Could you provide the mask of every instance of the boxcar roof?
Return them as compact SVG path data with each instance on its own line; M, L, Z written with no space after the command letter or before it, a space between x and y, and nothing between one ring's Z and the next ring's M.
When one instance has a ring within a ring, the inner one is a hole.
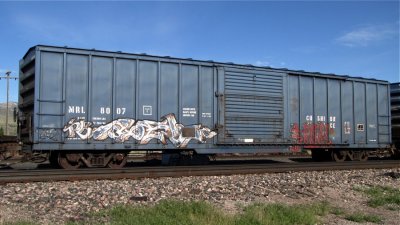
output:
M28 53L35 49L48 51L67 52L85 52L88 54L100 54L103 56L111 56L126 57L128 56L138 58L145 58L149 59L152 58L156 58L163 59L169 61L178 61L188 63L193 62L200 63L204 65L215 66L223 66L238 67L256 70L267 70L277 72L282 72L291 74L320 77L326 77L338 79L343 80L359 80L372 82L379 83L389 83L388 81L371 78L358 77L346 75L339 75L331 73L312 72L301 70L293 70L285 68L275 68L267 66L257 66L250 64L240 64L229 62L218 62L211 60L198 60L190 58L182 58L167 56L161 56L151 55L144 53L130 53L118 51L109 51L93 49L76 48L65 46L63 47L59 46L41 45L37 45L30 48L24 56L24 59L28 54Z

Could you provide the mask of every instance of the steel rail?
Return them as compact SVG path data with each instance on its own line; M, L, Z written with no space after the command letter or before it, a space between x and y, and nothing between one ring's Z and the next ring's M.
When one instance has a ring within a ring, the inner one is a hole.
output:
M176 166L140 167L134 167L119 169L110 169L106 168L70 170L54 169L18 170L0 170L0 184L15 183L40 182L59 181L101 180L102 179L112 180L121 179L137 179L146 178L169 177L198 176L218 176L223 175L246 174L277 173L293 171L317 171L340 170L369 169L400 168L400 161L396 160L374 160L376 161L358 162L343 162L339 163L335 162L279 163L253 164L208 165L206 166Z

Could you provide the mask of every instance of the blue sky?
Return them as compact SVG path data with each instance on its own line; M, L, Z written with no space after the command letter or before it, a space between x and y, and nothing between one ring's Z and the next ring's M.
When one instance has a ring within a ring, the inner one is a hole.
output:
M0 2L0 76L4 76L5 70L11 70L13 75L18 75L18 61L31 46L41 44L137 53L142 53L246 64L304 70L381 79L396 82L400 81L399 50L399 1L383 2L384 1L370 2L357 1L351 2L336 1L328 2L272 2L267 2ZM11 100L17 101L17 82L11 81ZM5 79L0 81L0 102L5 102Z

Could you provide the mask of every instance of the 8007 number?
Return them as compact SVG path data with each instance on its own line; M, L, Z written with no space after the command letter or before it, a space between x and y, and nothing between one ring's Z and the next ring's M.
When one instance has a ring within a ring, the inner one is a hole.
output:
M100 114L111 114L111 108L109 107L100 107ZM126 111L126 108L118 108L120 107L116 108L116 114L119 115L124 115Z

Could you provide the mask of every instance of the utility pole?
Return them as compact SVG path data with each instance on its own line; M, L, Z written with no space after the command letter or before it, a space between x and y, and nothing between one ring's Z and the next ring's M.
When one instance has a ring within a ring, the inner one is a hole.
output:
M17 80L18 78L19 77L14 77L10 76L11 72L12 71L7 71L6 74L6 76L0 76L0 81L2 78L6 79L7 83L6 92L7 92L6 109L6 120L5 135L8 135L8 122L9 106L9 80L11 79L13 79Z

